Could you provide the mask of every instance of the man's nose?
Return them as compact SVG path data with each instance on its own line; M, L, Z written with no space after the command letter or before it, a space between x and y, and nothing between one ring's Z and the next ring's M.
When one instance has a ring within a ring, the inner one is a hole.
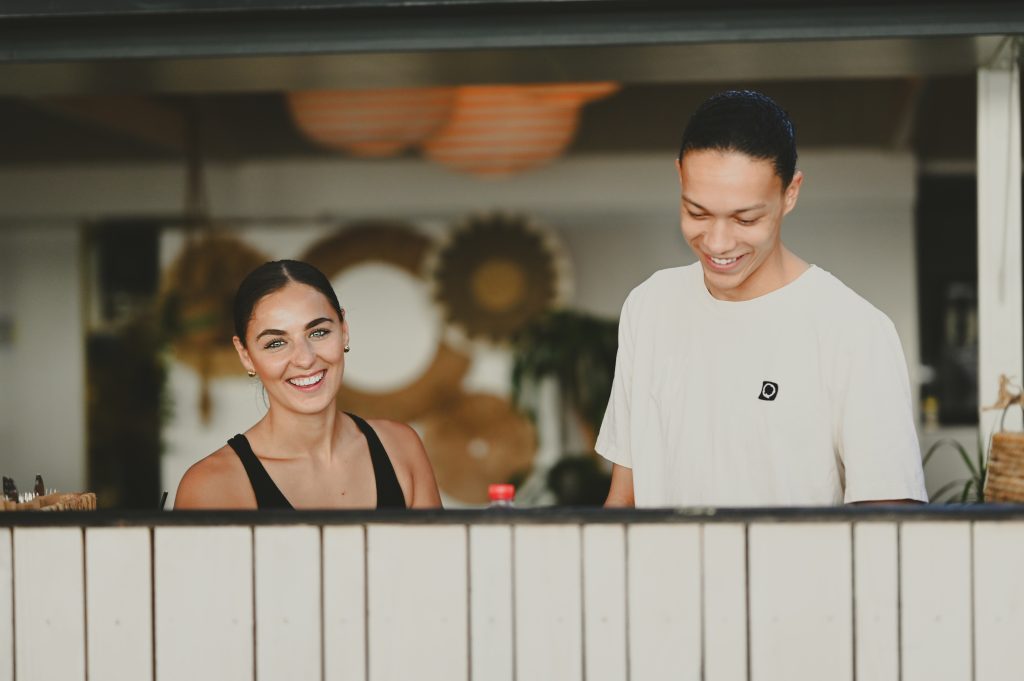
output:
M711 255L724 255L730 252L733 248L735 244L732 228L728 220L714 219L710 224L704 238L704 245Z

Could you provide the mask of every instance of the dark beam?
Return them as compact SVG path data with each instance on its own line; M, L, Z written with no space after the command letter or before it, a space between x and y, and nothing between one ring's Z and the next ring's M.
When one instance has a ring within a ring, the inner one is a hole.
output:
M141 97L110 96L101 98L67 98L25 99L25 103L47 114L81 123L126 137L163 151L184 153L186 146L186 123L184 113Z
M322 54L630 45L663 45L705 43L990 35L1024 33L1024 3L1000 1L976 2L930 2L907 0L865 4L844 0L792 1L742 0L655 2L612 0L557 0L545 2L506 0L397 1L393 0L305 0L300 5L273 0L201 2L197 0L168 0L155 11L150 3L110 0L76 3L69 0L54 0L38 10L36 0L3 0L0 7L0 62L20 62Z

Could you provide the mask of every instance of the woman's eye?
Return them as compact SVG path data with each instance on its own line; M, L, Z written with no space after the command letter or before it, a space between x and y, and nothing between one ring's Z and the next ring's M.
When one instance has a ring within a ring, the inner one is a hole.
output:
M322 328L318 328L310 332L309 337L314 338L318 338L326 336L330 333L329 329Z
M264 349L275 349L284 345L284 341L280 339L275 339L270 341L264 345Z

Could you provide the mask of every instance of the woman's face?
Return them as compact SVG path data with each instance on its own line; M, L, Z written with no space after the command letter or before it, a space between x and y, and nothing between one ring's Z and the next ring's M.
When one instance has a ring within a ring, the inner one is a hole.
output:
M330 407L341 385L344 371L344 349L349 339L347 323L342 322L326 297L316 289L306 285L293 282L261 299L255 307L247 328L245 347L236 336L233 342L246 371L254 371L264 385L272 405L305 414L318 413Z

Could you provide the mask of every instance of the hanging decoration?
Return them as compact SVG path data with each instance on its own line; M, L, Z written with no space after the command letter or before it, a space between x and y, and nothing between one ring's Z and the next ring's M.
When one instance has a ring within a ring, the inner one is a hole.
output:
M542 84L534 85L487 85L458 87L452 116L447 124L423 144L424 151L429 158L451 169L484 177L502 177L544 166L561 155L574 138L583 105L616 92L619 86L611 82Z
M266 256L234 235L216 230L209 213L204 178L200 122L198 110L193 109L188 119L186 190L183 225L186 242L183 249L165 273L161 287L160 306L163 328L171 342L175 356L198 372L200 379L199 411L202 423L208 423L213 409L208 382L213 376L239 375L244 372L230 339L234 336L232 307L235 293L243 277L267 260Z
M348 268L371 262L383 263L397 267L417 277L422 276L425 259L433 246L431 239L413 228L401 223L389 222L366 222L352 225L312 245L299 259L314 265L332 279ZM428 366L416 379L395 390L376 392L361 390L344 383L338 394L338 407L371 418L388 418L401 421L412 421L452 399L459 393L461 383L469 368L470 358L442 340Z
M440 245L426 265L433 281L435 298L444 310L447 321L469 338L504 342L568 296L571 278L569 259L553 235L522 216L496 213L472 217L453 231L448 240Z
M176 359L198 371L201 380L200 413L203 423L208 422L212 411L209 382L212 377L243 375L244 371L231 341L234 334L232 311L234 297L239 284L244 277L267 260L266 256L233 235L208 231L187 241L181 252L166 271L161 298L163 324L172 342L172 348Z
M422 423L425 448L429 453L439 487L446 494L465 503L483 504L488 500L487 484L508 482L517 477L525 477L532 467L537 445L536 432L531 422L516 411L507 400L488 394L466 394L444 410L437 410L426 416Z
M299 130L312 141L329 148L345 151L356 156L372 158L393 156L419 143L438 130L449 118L455 94L454 88L411 88L405 89L344 90L340 91L299 91L286 94L288 108Z
M298 91L286 94L286 105L298 129L315 144L365 158L388 158L418 145L429 158L453 170L488 178L504 177L543 166L563 154L575 136L583 105L618 92L619 84L611 82L510 85L477 85L449 87Z

